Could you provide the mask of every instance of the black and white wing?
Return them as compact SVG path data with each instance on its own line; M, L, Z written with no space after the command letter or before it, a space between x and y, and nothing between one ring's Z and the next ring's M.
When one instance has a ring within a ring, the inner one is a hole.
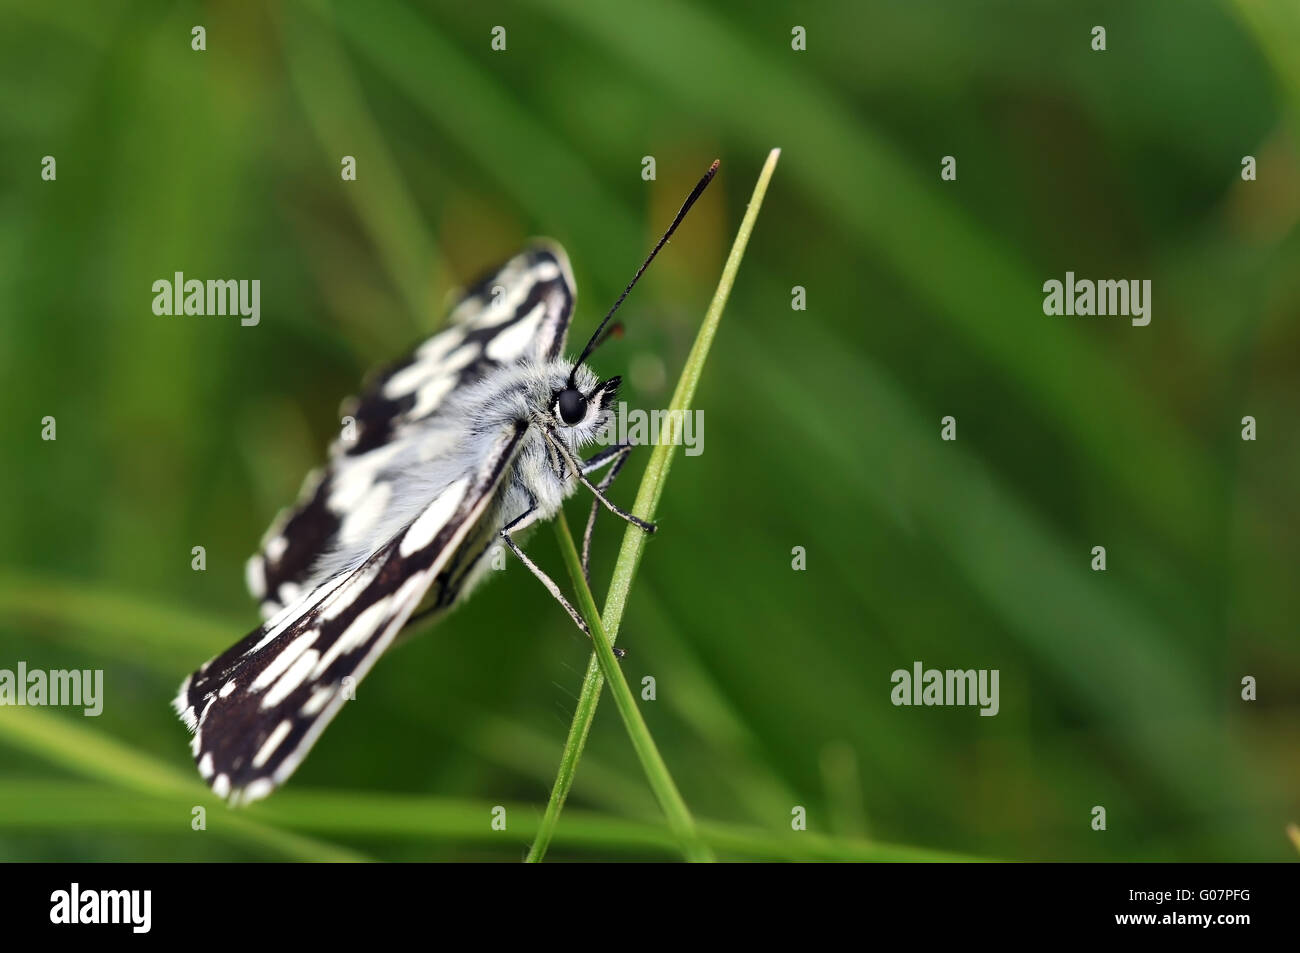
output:
M323 581L317 570L320 557L334 548L341 536L363 534L375 508L387 500L382 478L387 465L423 434L450 394L481 379L493 369L527 358L550 360L561 354L577 291L564 249L554 243L540 240L476 283L451 310L447 328L421 344L410 356L371 379L360 397L345 402L341 413L355 419L355 438L348 442L340 436L331 446L327 466L308 475L296 506L278 515L245 570L249 591L260 603L263 617L268 619L304 596Z
M439 591L458 585L456 558L480 526L514 460L526 427L522 422L503 430L490 444L478 470L452 482L405 527L355 569L338 575L277 615L187 678L173 705L193 733L192 749L200 773L216 794L238 805L264 797L289 777L348 698L349 691L371 668L432 588L435 602L442 602Z

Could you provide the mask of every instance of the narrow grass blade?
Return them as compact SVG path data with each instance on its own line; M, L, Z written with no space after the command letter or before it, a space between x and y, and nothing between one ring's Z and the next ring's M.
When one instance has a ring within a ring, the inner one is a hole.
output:
M578 607L591 628L594 652L634 748L667 820L687 859L694 862L715 860L712 853L700 840L692 817L652 737L611 648L610 639L603 626L592 594L583 574L580 559L565 517L562 511L556 521L563 557L577 593Z
M484 822L491 802L350 791L287 791L253 809L259 818L281 827L328 836L365 838L407 844L413 841L452 845L497 846L533 837L539 825L537 813L527 804L504 802L510 825L505 833ZM177 816L185 820L179 840L189 839L188 798L144 795L106 784L66 781L0 779L0 831L102 831L111 835L126 830L164 834L178 830ZM981 858L852 838L832 838L812 832L776 832L700 820L699 829L704 841L733 855L758 859L785 860L946 862L977 861ZM660 825L577 810L566 812L555 842L571 850L671 857L678 853L678 845L670 830ZM193 856L178 849L178 860Z
M189 830L190 808L220 800L197 781L103 733L78 726L69 720L30 708L9 708L0 722L0 738L87 778L108 782L128 792L164 800L179 806L172 821L180 830ZM214 809L208 817L211 831L296 859L318 861L357 861L369 859L354 851L270 827L243 814L224 810L218 815Z
M689 410L713 340L781 150L772 149L761 172L714 295L675 390L660 443L654 448L632 510L644 520L653 521L671 463L685 413ZM572 783L588 735L603 681L598 657L592 654L542 826L527 859L531 862L542 861ZM631 585L644 548L645 534L629 524L618 556L601 621L611 644L616 639ZM557 520L557 534L567 530Z

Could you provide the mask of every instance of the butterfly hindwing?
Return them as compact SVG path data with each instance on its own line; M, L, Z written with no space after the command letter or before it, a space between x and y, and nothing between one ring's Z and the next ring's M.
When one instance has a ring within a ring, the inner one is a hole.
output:
M385 464L402 451L404 444L420 438L449 395L483 378L494 368L528 358L549 360L561 353L577 291L564 249L551 242L537 242L477 282L450 311L447 328L425 341L409 357L373 377L360 396L344 403L343 414L353 419L351 439L337 438L331 447L327 466L308 475L296 506L280 515L266 534L260 551L249 560L246 575L249 592L260 602L263 616L269 618L321 581L313 576L321 556L333 546L349 517L355 522L365 517L363 502L377 502Z

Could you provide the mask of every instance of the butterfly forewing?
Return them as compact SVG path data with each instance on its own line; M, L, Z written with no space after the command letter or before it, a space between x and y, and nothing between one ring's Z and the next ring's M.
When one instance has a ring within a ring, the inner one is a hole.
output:
M333 579L285 610L188 678L175 703L184 720L195 732L192 748L201 774L219 795L240 803L263 797L289 776L361 679L389 645L434 584L445 584L445 570L488 507L510 466L525 427L518 425L498 435L479 470L452 482L406 528L383 545L360 566Z

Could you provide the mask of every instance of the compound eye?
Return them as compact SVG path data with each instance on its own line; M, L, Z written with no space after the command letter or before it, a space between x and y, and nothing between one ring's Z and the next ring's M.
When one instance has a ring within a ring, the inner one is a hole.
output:
M581 392L574 388L567 388L560 393L557 403L560 416L564 423L571 426L577 424L585 417L587 406L587 399Z

